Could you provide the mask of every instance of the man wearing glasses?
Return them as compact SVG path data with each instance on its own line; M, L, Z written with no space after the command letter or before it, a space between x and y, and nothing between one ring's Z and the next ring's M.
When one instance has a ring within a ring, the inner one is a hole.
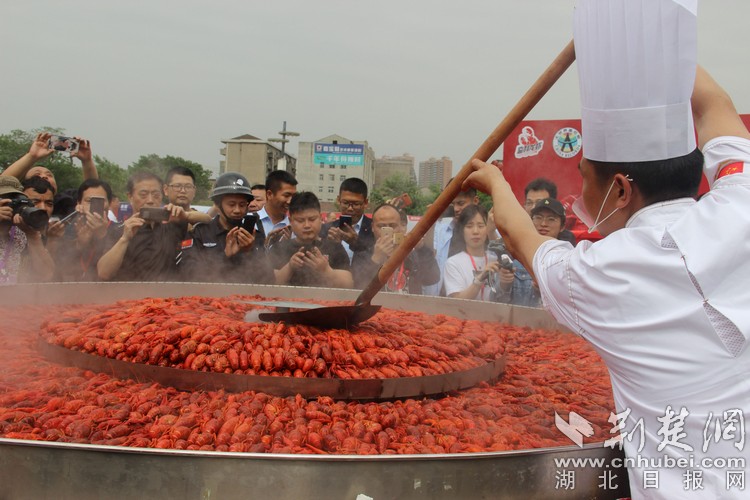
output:
M170 169L166 175L166 183L163 187L164 195L170 204L182 207L185 212L196 212L190 215L197 222L209 222L211 219L210 215L201 213L191 207L191 204L196 195L195 174L189 169L182 166L177 166Z
M523 266L519 260L513 260L513 270L502 268L500 272L501 285L498 291L497 301L501 302L530 307L541 307L541 302L539 288L533 277ZM565 223L566 217L565 210L561 202L554 198L549 197L536 201L534 206L529 211L534 226L539 234L550 238L559 239Z
M337 201L341 214L345 218L326 223L321 230L320 236L342 244L351 262L355 252L372 252L375 240L372 230L372 219L363 215L368 205L368 185L360 178L348 178L341 183ZM352 220L349 225L347 217Z

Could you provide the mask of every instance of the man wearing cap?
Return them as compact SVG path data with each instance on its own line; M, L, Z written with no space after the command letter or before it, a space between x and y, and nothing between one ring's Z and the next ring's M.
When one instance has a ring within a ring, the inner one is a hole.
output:
M23 220L20 214L16 213L10 205L14 199L27 198L22 190L22 184L13 176L1 176L0 181L0 285L10 285L22 281L34 282L39 281L47 281L52 278L54 271L54 261L43 244L40 230L29 227Z
M500 275L500 285L495 301L530 307L539 307L541 302L539 288L532 275L526 269L519 260L513 259L513 269L501 268ZM563 240L559 238L565 222L565 210L561 202L553 198L544 198L537 201L535 205L529 212L535 228L540 235Z
M260 223L254 213L252 219L257 224L252 233L242 226L253 198L250 185L242 175L232 172L220 175L210 196L218 213L209 223L199 223L194 226L192 237L182 243L182 258L178 265L181 274L186 281L252 283L270 283L274 281L273 271L263 248L255 245L255 233Z
M727 94L697 65L697 1L682 0L581 0L575 12L575 47L580 78L584 147L580 170L583 178L581 219L606 237L597 243L583 242L576 247L538 234L499 169L476 160L467 183L493 195L497 226L516 257L535 273L545 306L555 318L592 343L609 368L616 407L612 417L628 458L632 498L742 498L748 496L729 475L747 469L746 431L750 409L750 240L750 137ZM712 189L696 202L702 169ZM685 478L699 469L700 485ZM696 149L693 118L700 148Z

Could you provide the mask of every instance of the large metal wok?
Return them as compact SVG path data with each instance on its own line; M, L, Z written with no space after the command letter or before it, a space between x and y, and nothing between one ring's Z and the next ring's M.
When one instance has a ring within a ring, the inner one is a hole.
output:
M494 453L429 455L335 456L203 452L129 448L0 439L0 498L66 499L111 498L208 498L357 499L391 499L570 498L619 498L628 496L626 470L609 466L623 457L622 452L593 444L580 449L576 446ZM287 287L169 283L102 283L28 285L0 288L0 301L6 305L69 303L109 303L116 300L190 295L219 296L238 294L254 294L291 299L353 300L357 291ZM548 314L541 310L470 301L398 295L382 293L377 296L384 307L552 329L559 327ZM602 459L603 466L575 467L558 461L572 458ZM601 489L605 476L615 476L616 489ZM575 473L574 488L570 481L570 473Z

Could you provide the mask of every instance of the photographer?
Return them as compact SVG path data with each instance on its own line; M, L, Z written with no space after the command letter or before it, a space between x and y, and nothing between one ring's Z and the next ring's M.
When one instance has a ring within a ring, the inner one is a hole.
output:
M498 273L500 269L500 263L487 250L488 237L487 232L487 211L480 205L468 205L461 212L456 225L455 234L463 250L447 259L444 274L445 289L447 297L487 301L491 300L492 296L498 285Z
M270 254L277 285L322 286L342 288L352 288L353 282L348 256L341 244L328 239L321 239L319 235L322 224L319 201L313 193L304 192L293 195L289 205L289 213L291 228L295 238L282 240L274 246Z
M67 282L90 281L98 281L97 263L103 252L105 238L108 232L114 230L106 214L109 209L113 196L111 188L107 182L96 179L88 179L81 184L77 191L75 212L66 220L62 221L65 231L59 247L54 253L57 271L56 276L57 280ZM97 206L92 209L92 202Z
M187 230L188 223L195 222L183 208L172 204L161 207L163 184L162 179L149 171L138 171L127 182L127 196L135 214L108 233L105 239L104 253L97 263L98 277L103 280L134 281L163 281L173 279L176 269L176 259Z
M240 174L229 172L218 177L211 194L211 198L219 214L208 222L195 224L191 238L182 243L182 258L178 265L181 276L187 281L216 282L261 283L265 284L274 282L274 276L264 249L255 245L255 234L259 221L255 214L247 215L249 206L253 199L253 194L246 179Z
M342 216L336 221L331 221L323 225L320 236L342 244L351 262L355 253L362 251L366 252L371 251L375 241L372 229L372 220L364 215L369 202L367 185L361 178L347 178L341 183L337 202Z
M502 268L500 274L500 288L496 300L500 302L529 307L541 307L540 293L538 285L531 275L518 260L513 260L513 269ZM543 236L558 239L565 225L565 211L563 205L555 198L545 198L536 201L536 205L530 210L531 219L538 233Z
M57 186L54 174L48 168L34 164L51 155L55 150L49 148L48 142L52 134L45 132L37 135L27 153L3 171L0 176L12 176L22 181L36 176L44 178L51 184L55 192L57 192ZM71 154L71 158L77 158L82 162L83 179L98 179L98 174L94 161L89 141L80 137L74 137L79 146L77 150Z
M13 177L8 176L0 178L0 284L7 285L19 282L42 282L51 280L54 272L54 263L42 241L41 230L45 227L48 215L32 205L22 190L22 186L18 180Z
M380 268L398 247L399 240L398 235L402 236L406 233L407 225L407 217L405 212L389 204L382 204L375 209L372 215L372 228L375 239L375 244L370 250L355 252L352 262L352 271L356 288L364 288L373 278ZM433 252L420 241L415 248L406 258L399 269L395 271L384 286L384 291L415 294L421 294L423 285L430 285L438 282L440 278L440 272Z

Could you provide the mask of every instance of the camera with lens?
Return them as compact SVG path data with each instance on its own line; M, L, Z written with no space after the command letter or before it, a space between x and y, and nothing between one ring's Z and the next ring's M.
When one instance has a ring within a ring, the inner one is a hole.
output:
M502 239L499 239L490 241L488 246L488 250L496 254L499 263L502 268L508 270L513 271L513 259L508 251Z
M20 215L24 223L31 228L38 231L42 230L48 223L49 216L45 210L35 207L34 202L27 197L19 195L11 199L9 206L12 208L14 215Z

